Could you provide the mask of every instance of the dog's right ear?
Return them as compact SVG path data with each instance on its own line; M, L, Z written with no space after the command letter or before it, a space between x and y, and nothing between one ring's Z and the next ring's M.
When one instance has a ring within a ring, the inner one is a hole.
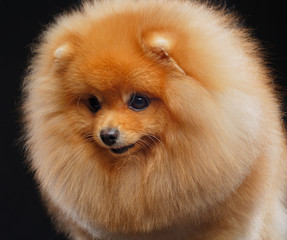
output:
M62 73L67 67L71 61L73 57L74 54L72 44L68 42L64 42L64 43L58 45L54 51L52 57L53 64L53 68L55 72Z
M64 62L68 60L72 57L72 48L70 44L66 42L58 47L54 52L53 58L54 56L54 62L56 63L60 63Z

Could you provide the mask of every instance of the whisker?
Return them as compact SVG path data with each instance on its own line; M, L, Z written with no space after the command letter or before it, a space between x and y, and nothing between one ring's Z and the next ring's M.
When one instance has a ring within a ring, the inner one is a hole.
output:
M67 109L70 105L75 99L76 98L71 98L69 102L67 103L66 108Z
M139 139L138 143L140 143L138 144L146 150L147 151L150 147L150 150L152 146L149 142L142 140L144 139Z
M159 144L157 143L161 144L161 145L165 152L166 158L168 158L168 153L166 149L166 148L161 140L157 137L153 135L149 134L139 131L137 132L149 138L154 144Z
M83 135L84 138L90 141L94 141L94 137L93 137L92 133L87 133Z
M77 102L77 106L78 112L80 112L79 103L83 95L82 93L78 98Z

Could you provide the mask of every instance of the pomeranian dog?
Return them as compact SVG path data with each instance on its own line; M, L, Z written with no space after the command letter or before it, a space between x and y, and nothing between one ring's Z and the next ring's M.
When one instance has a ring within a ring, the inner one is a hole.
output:
M252 39L248 31L239 26L236 16L209 4L195 1L158 0L104 0L86 2L78 9L62 15L44 31L36 48L24 84L24 104L25 144L32 169L49 212L61 231L65 232L70 239L81 240L155 240L280 240L287 239L287 216L284 204L286 183L286 142L279 102L272 83L272 75L266 66L258 43Z

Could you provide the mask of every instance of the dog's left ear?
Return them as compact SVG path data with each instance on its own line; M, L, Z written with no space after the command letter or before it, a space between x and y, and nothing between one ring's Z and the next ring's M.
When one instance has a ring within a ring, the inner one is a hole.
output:
M156 60L161 63L167 63L182 73L185 74L184 70L180 67L176 61L172 56L175 43L175 39L173 35L169 33L162 32L158 32L154 31L155 32L150 32L144 35L143 38L143 49L146 54L150 57Z

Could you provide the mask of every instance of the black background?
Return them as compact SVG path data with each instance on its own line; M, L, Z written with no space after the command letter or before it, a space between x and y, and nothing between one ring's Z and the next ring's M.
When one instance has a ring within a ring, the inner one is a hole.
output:
M0 36L1 46L0 59L1 113L1 117L0 172L0 239L6 240L27 239L31 240L35 239L40 240L52 239L56 240L65 239L60 235L56 234L52 229L50 221L43 209L37 190L37 185L32 181L32 176L27 170L23 161L24 157L16 141L19 136L20 123L17 107L20 103L20 84L23 78L24 72L30 52L29 44L33 42L44 26L52 20L54 15L79 4L78 0L0 0ZM281 85L283 90L287 88L287 40L286 33L287 17L283 10L283 0L272 1L262 0L228 0L224 3L232 10L238 11L244 19L244 25L254 30L254 34L259 38L269 54L269 61L276 75L276 82Z

